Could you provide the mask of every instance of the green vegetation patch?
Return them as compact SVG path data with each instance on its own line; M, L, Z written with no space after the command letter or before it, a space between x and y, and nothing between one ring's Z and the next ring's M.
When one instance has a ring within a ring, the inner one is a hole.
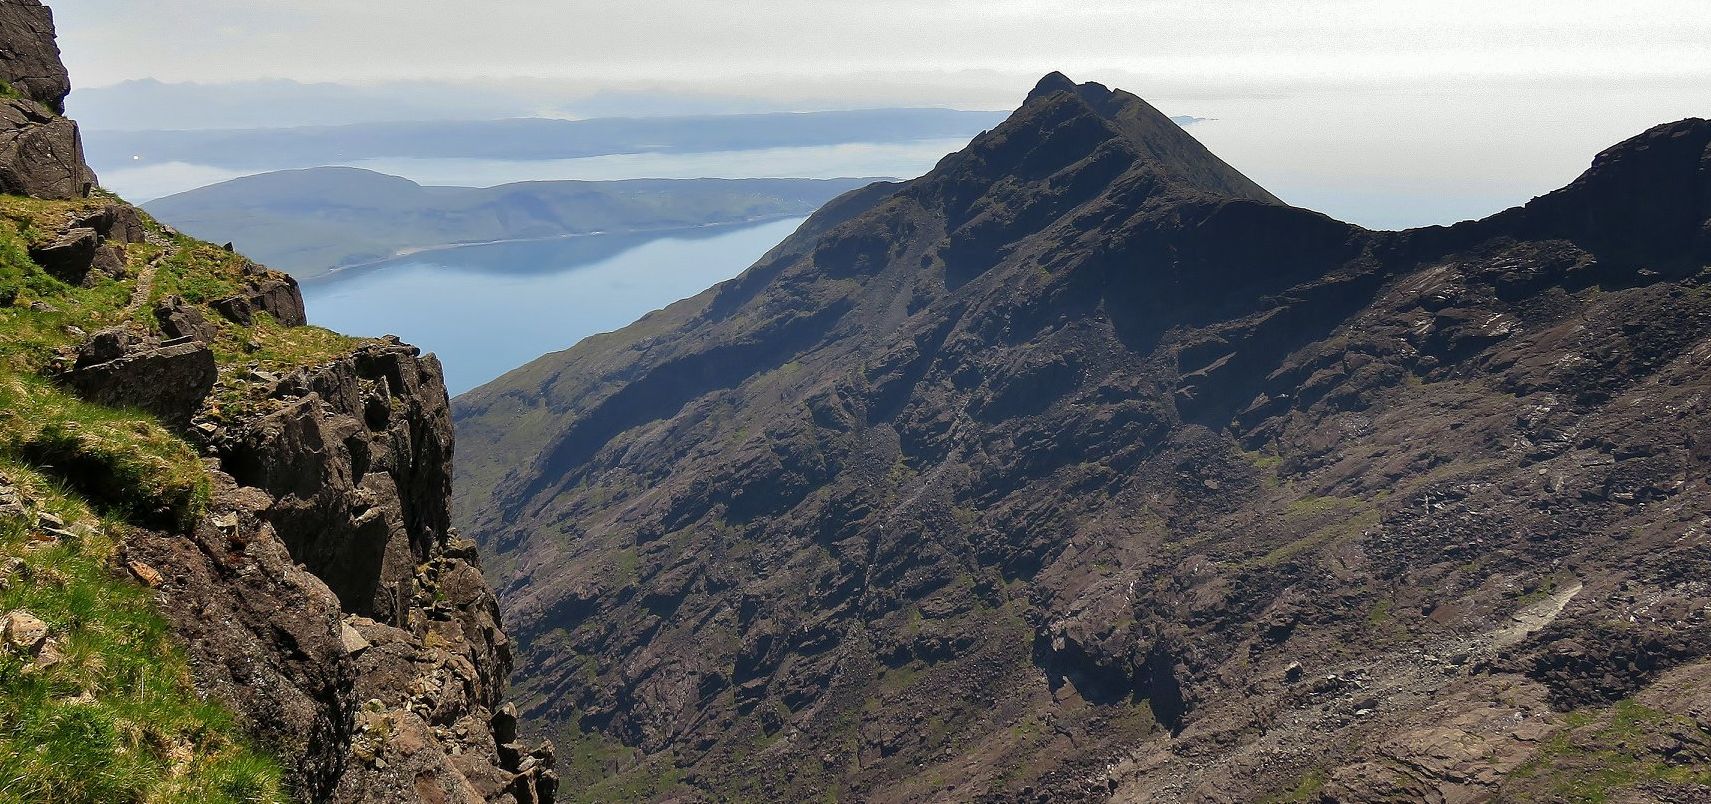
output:
M76 485L77 491L126 519L155 527L184 530L206 511L210 493L208 475L187 443L167 432L149 416L89 404L38 378L26 375L0 375L0 457L50 470L57 476Z
M114 537L125 525L96 517L86 505L34 469L0 460L0 474L34 503L31 510L0 515L0 615L24 611L49 626L47 646L36 657L15 648L0 651L0 804L110 802L284 802L278 764L248 746L228 714L194 695L186 663L165 621L155 612L147 588L116 576L110 566ZM78 537L44 541L34 515L42 510L61 518Z
M243 288L243 269L250 264L246 258L217 246L182 236L175 239L172 247L160 261L150 301L156 301L170 295L177 295L194 304L204 304L235 294Z
M669 755L643 759L641 753L597 732L587 731L572 726L557 734L554 741L558 749L557 771L562 779L557 799L568 804L601 804L605 802L654 800L676 789L682 783L683 773Z
M1649 746L1670 734L1696 734L1699 728L1690 719L1655 710L1631 700L1619 701L1599 716L1583 711L1568 714L1565 730L1547 742L1533 759L1514 772L1503 788L1513 800L1546 800L1593 804L1611 801L1619 791L1642 783L1659 782L1670 784L1711 786L1711 769L1696 763L1669 763Z
M1324 772L1316 769L1305 774L1290 788L1268 797L1263 800L1263 804L1292 804L1298 802L1307 802L1317 800L1317 795L1326 783L1327 778Z
M1286 507L1283 518L1283 525L1290 533L1312 528L1301 537L1278 546L1248 563L1253 566L1268 567L1283 564L1313 550L1344 540L1358 537L1382 522L1382 513L1369 503L1347 498L1309 496L1292 501Z
M1283 463L1282 457L1276 454L1260 451L1242 451L1238 452L1244 460L1256 469L1259 474L1262 487L1269 489L1277 489L1280 485L1279 473Z

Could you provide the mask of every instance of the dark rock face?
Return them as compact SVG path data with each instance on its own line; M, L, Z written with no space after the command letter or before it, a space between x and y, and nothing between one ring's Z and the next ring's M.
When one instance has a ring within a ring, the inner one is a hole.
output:
M82 141L75 123L46 111L32 101L3 99L0 103L0 192L51 199L72 199L86 196L96 184L96 178L84 161Z
M51 11L37 0L4 0L0 5L0 41L6 44L0 51L0 79L24 96L60 114L64 112L63 100L72 91L69 75L61 60Z
M548 763L506 763L489 723L510 666L504 638L497 628L497 604L481 579L472 544L451 540L420 569L415 595L405 600L403 626L392 626L345 612L333 591L294 560L268 518L276 500L258 489L243 487L216 469L215 513L188 534L137 533L126 545L123 561L158 574L165 611L187 643L199 687L243 716L256 738L286 759L305 800L335 802L550 802L557 783Z
M415 571L448 536L452 429L443 389L438 361L405 344L367 345L345 359L282 380L273 389L274 408L219 441L223 463L240 483L267 491L276 498L266 516L284 536L293 556L329 585L351 612L397 625L403 621L414 596Z
M136 408L150 412L169 425L185 429L216 383L218 372L213 353L205 343L189 340L162 341L140 337L121 328L96 333L80 352L74 367L64 375L64 381L86 399L109 406Z
M85 162L81 138L75 123L63 117L65 96L71 91L68 74L59 57L51 11L36 0L5 0L0 3L0 79L23 97L0 100L0 192L54 199L72 199L86 196L98 181Z
M340 639L343 623L338 599L315 577L297 568L275 532L259 517L271 500L263 493L243 489L224 474L216 475L216 513L198 524L189 535L139 531L126 543L123 559L148 567L160 574L164 610L189 649L199 689L239 712L258 741L290 759L293 777L310 800L323 800L347 771L355 710L361 703L354 693L357 667Z
M451 431L447 400L437 361L392 340L366 345L346 357L273 381L254 412L218 427L201 418L189 432L207 447L216 484L213 512L186 534L137 532L122 559L146 567L141 576L158 578L164 610L188 643L198 686L241 714L257 738L282 756L307 800L335 802L551 802L556 785L550 746L526 750L516 744L515 729L495 729L511 666L510 643L500 628L497 601L481 575L474 546L449 528ZM207 355L207 345L190 339L162 346L119 330L97 333L69 376L127 377L112 387L184 392L199 387L193 411L209 388L126 374L124 367L163 351L190 350ZM168 300L166 321L181 320L184 309Z
M1579 760L1539 749L1570 726L1560 709L1602 706L1710 664L1702 534L1711 506L1703 448L1711 325L1702 237L1711 215L1706 120L1667 124L1609 150L1573 186L1479 222L1398 233L1371 232L1276 202L1130 96L1049 76L1016 115L920 179L843 198L740 277L625 330L544 359L458 401L460 522L489 550L518 650L525 728L623 743L690 780L658 799L856 798L867 801L1248 801L1322 787L1324 800L1525 798Z
M119 329L92 336L68 377L84 396L108 403L152 408L158 395L174 394L170 420L206 444L217 483L214 512L185 536L142 532L126 546L126 560L139 562L160 579L165 609L189 644L198 685L242 714L255 736L283 756L309 800L340 802L551 802L556 783L550 760L523 757L513 727L498 741L493 725L511 670L510 643L500 628L497 602L481 575L474 546L449 529L451 430L447 400L437 361L396 340L365 345L348 356L271 382L257 410L241 420L187 427L214 383L215 365L207 346L187 334L180 343L160 344ZM182 352L203 357L208 376L193 383L157 371ZM161 306L163 325L193 327L182 300L168 299Z

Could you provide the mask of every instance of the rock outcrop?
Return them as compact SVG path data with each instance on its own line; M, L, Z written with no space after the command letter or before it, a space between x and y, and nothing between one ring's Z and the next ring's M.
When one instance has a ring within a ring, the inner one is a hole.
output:
M120 204L112 204L75 218L68 227L48 240L34 245L29 250L29 258L57 278L72 285L89 286L101 277L120 278L125 270L125 259L121 245L143 242L144 234L140 214L135 208ZM19 193L42 196L34 193Z
M3 0L0 7L0 78L15 97L0 97L0 192L56 199L79 198L88 194L97 181L84 159L81 138L75 123L63 117L65 96L70 93L70 81L59 56L51 11L36 0Z
M0 99L0 192L54 199L80 198L88 195L97 182L84 160L81 136L75 123L46 110L32 100Z
M333 589L349 612L395 625L407 625L416 594L416 573L449 539L452 432L438 361L403 343L365 345L346 358L278 380L263 390L268 396L265 406L244 421L218 430L212 440L224 466L241 484L268 492L275 500L266 513L296 559Z
M63 375L64 381L86 399L112 407L137 408L153 414L167 424L185 428L214 387L219 375L214 353L206 344L187 337L167 341L138 335L125 328L114 328L95 333L79 352L71 369Z
M306 311L296 280L287 274L268 270L261 266L250 263L244 288L241 292L214 301L212 305L222 316L235 323L246 326L252 324L257 313L266 313L283 326L301 326L307 323Z
M518 650L525 725L634 760L574 781L651 800L1075 801L1542 800L1565 788L1639 800L1697 800L1708 771L1689 707L1651 689L1711 666L1706 531L1711 328L1704 234L1711 221L1710 122L1686 119L1611 148L1574 185L1483 221L1400 233L1372 232L1276 202L1131 95L1049 76L1013 117L919 179L837 201L740 277L625 329L542 359L458 400L460 520L486 549ZM1619 754L1625 781L1590 773Z
M4 0L0 5L0 41L6 44L0 51L0 78L18 94L43 106L56 114L64 114L64 100L71 90L69 74L62 62L56 36L52 12L38 0Z
M550 762L507 757L515 734L498 739L494 725L511 670L510 646L500 627L496 600L482 579L474 546L450 531L448 506L452 439L446 396L435 359L399 342L382 342L270 383L257 409L238 421L194 430L212 454L210 469L218 480L214 512L186 536L142 532L127 544L126 558L153 568L166 610L190 646L200 685L245 716L259 739L286 755L308 800L356 802L550 802L556 784Z
M157 322L166 336L173 339L186 338L202 342L211 342L217 335L218 330L198 308L187 303L181 296L170 296L160 301L155 307L154 314Z
M446 393L436 359L395 340L367 343L342 357L280 377L249 371L237 409L228 387L218 412L211 396L220 372L207 341L214 326L181 299L167 299L156 312L164 327L181 324L190 331L168 342L120 328L95 333L62 378L89 401L150 411L204 449L213 483L212 510L185 533L138 530L124 543L120 563L157 592L163 611L187 644L198 688L240 714L250 733L285 761L295 788L310 802L551 802L556 788L552 746L520 747L501 707L511 669L510 643L500 628L497 601L481 576L474 543L459 538L449 525L452 433Z

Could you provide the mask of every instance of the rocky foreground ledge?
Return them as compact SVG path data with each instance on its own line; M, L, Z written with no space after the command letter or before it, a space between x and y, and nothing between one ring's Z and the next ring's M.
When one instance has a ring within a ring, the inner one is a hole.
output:
M554 748L519 743L516 710L504 702L513 657L473 545L449 527L453 439L447 394L437 359L395 339L357 340L308 326L296 282L225 249L184 237L96 188L74 122L62 116L69 83L55 44L51 12L35 0L0 0L0 219L0 352L0 693L0 767L22 791L48 790L55 800L268 800L546 804L555 798ZM94 735L118 735L111 745L63 746L89 773L9 754L13 732L63 716L90 718ZM183 686L183 721L214 724L193 729L112 703L115 697L144 696L136 677ZM119 755L139 770L131 779L104 778ZM241 738L227 739L210 705L227 710ZM100 662L121 655L138 666L126 676ZM162 622L164 645L143 644Z
M187 641L200 686L241 714L253 733L291 758L310 800L365 801L551 802L556 785L551 744L533 748L516 744L516 713L501 701L512 665L509 643L499 628L497 602L481 576L474 546L447 527L452 432L438 360L397 341L381 341L277 379L261 370L246 371L243 388L256 407L226 421L201 412L189 433L205 452L214 483L211 510L185 534L140 530L124 545L124 561L156 584L168 616ZM125 384L148 388L157 382L141 368Z

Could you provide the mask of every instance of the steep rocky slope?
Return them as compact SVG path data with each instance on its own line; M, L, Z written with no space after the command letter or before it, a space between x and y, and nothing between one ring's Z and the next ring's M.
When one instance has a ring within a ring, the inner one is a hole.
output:
M912 183L874 186L836 201L741 277L617 332L547 357L457 401L459 516L489 555L519 655L524 720L566 745L567 769L592 799L958 801L1702 800L1711 793L1711 664L1707 364L1711 357L1711 122L1666 124L1607 151L1571 186L1483 221L1398 233L1371 232L1279 203L1133 96L1052 75L1010 120Z
M0 383L0 801L130 801L547 802L556 788L551 745L532 750L516 742L514 709L503 703L512 655L471 543L458 537L449 522L452 427L438 361L394 340L360 341L306 326L296 282L221 248L186 238L93 187L73 123L58 115L68 86L54 43L51 13L34 0L0 1L0 78L11 91L12 143L0 152Z

